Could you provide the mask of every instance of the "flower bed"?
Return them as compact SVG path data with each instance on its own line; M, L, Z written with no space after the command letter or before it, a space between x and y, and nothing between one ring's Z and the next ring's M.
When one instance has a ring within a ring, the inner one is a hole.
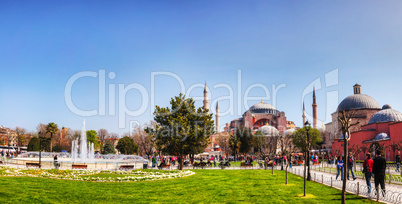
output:
M73 180L82 181L105 182L120 182L137 181L156 180L174 178L178 178L195 174L191 171L169 171L147 170L118 171L105 171L83 170L67 170L45 169L22 169L0 166L0 176L19 177L34 177L45 178L58 179Z

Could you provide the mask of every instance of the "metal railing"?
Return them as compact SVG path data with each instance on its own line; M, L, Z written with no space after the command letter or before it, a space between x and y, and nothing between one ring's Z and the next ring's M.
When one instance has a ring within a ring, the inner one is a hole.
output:
M402 193L388 190L379 189L380 193L377 193L377 189L372 189L369 194L369 187L359 182L356 183L352 182L348 182L346 187L346 191L350 193L357 194L355 195L365 196L373 200L385 202L398 204L402 203ZM336 188L341 189L343 185L343 180L336 180L332 178L334 177L325 176L319 173L318 174L314 172L311 177L312 181ZM289 170L290 173L300 176L303 176L303 170L299 168L294 168Z

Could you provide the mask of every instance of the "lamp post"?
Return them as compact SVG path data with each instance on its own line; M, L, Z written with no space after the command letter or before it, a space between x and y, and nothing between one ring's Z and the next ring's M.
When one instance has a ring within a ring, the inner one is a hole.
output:
M7 130L7 140L8 152L9 157L10 155L10 132L11 131Z
M311 124L307 121L306 120L305 126L307 135L307 139L306 143L307 147L306 146L307 152L307 157L306 159L308 171L307 169L307 180L309 181L311 180L310 167L310 151L309 153L310 147L310 137L309 132L311 128Z
M40 135L42 134L41 130L39 133L39 168L41 168L41 151L42 147L41 146L41 139Z
M283 170L284 156L283 158L284 152L283 154L284 150L283 152L284 146L283 141L284 137L283 139L283 133L280 137L281 141L281 149L282 159L281 166L281 170Z

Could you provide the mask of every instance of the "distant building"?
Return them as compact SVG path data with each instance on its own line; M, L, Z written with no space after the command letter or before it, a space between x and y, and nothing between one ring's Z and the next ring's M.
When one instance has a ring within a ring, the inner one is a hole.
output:
M376 113L369 119L368 123L360 126L360 130L355 131L351 132L351 138L349 141L349 148L354 146L360 148L365 147L366 152L362 151L357 157L356 159L363 160L365 157L364 153L374 153L374 150L379 149L383 152L382 156L383 156L388 160L395 160L396 152L399 150L396 150L396 145L402 141L402 113L396 110L394 110L388 105L383 105L382 110ZM336 139L332 145L333 154L336 152L343 153L343 134L340 139Z
M341 111L344 110L348 114L354 113L354 117L352 119L351 123L359 122L359 124L355 126L351 127L350 132L360 131L362 126L367 125L371 117L382 109L376 100L369 96L361 93L361 87L358 83L353 86L354 94L347 97L340 103L336 111L337 112L332 113L332 122L325 124L325 147L331 149L333 143L342 136L341 132L341 128L340 124L338 120L338 116L340 116Z
M4 144L2 145L13 146L17 146L17 135L15 131L9 128L6 128L2 126L0 128L0 141Z

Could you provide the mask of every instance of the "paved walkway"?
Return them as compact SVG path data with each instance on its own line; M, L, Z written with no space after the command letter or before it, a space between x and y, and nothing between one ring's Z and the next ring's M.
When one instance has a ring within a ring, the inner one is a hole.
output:
M337 180L336 179L336 174L330 173L326 173L318 171L312 170L311 171L311 176L314 177L314 173L318 181L322 180L320 179L322 175L325 177L332 177L333 181ZM393 184L385 183L385 189L388 191L392 191L398 193L402 193L402 185ZM362 186L362 185L366 186L366 181L360 177L356 177L356 180L353 180L350 174L350 180L348 180L348 183L353 183L357 184L359 181L360 186ZM299 172L303 172L304 168L304 166L293 166L294 169L299 170L301 171ZM374 183L373 178L371 184L374 189ZM341 181L341 177L339 174L338 181ZM365 197L367 197L364 195L359 195ZM333 187L336 188L338 187ZM383 202L385 201L380 201Z

